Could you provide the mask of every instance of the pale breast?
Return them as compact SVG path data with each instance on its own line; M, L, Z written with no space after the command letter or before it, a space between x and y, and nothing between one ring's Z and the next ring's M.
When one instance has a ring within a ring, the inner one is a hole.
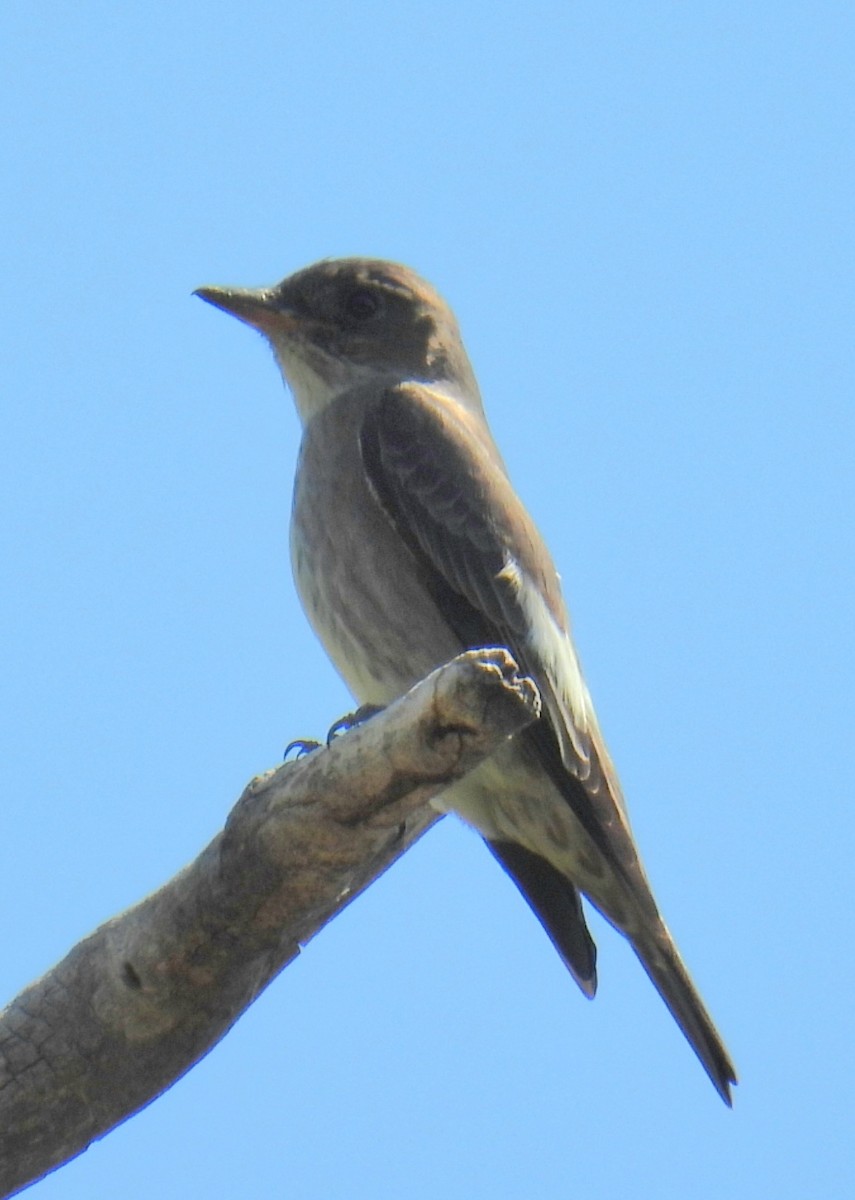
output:
M462 648L421 583L415 561L377 501L364 473L359 443L359 432L368 397L357 392L340 397L310 422L304 434L295 486L291 528L291 557L296 586L307 616L337 669L359 702L384 704L397 697L434 668L453 657Z

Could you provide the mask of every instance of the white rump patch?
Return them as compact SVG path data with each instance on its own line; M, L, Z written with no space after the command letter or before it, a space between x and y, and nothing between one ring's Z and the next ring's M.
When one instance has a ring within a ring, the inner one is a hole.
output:
M590 760L589 733L595 723L592 703L571 637L556 622L538 588L513 557L508 554L499 578L511 584L526 617L534 663L543 668L548 686L542 699L551 711L562 748L565 765L578 777L585 778ZM568 761L566 741L572 745L574 761Z

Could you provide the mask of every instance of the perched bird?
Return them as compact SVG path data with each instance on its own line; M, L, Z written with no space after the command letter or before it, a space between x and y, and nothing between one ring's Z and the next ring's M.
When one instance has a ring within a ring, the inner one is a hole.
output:
M361 704L386 705L463 649L502 645L537 683L543 702L543 716L439 799L475 827L526 898L583 992L593 997L596 987L596 949L586 925L580 892L626 937L726 1103L736 1079L733 1064L660 915L634 842L617 777L604 743L574 647L558 575L539 532L515 492L485 419L479 390L451 309L430 286L405 266L379 260L352 258L319 262L263 290L203 287L195 294L261 331L269 339L304 426L293 504L291 548L295 580L307 615L340 674Z

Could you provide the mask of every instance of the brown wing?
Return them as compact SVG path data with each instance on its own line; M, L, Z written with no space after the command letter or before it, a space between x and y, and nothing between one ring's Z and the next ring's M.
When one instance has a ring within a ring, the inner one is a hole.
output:
M379 500L411 550L427 587L464 647L505 645L540 687L545 715L521 734L602 854L606 891L593 898L626 935L726 1103L736 1076L729 1056L658 913L634 845L616 777L601 738L573 648L555 569L537 530L513 490L487 430L475 413L424 386L409 384L390 389L367 415L361 439L365 468ZM592 995L595 984L593 949L575 888L541 859L504 842L490 846L521 889L585 992ZM623 881L621 892L632 897L632 912L625 912L608 879Z
M378 498L420 564L425 582L465 648L504 644L541 689L547 716L529 734L560 790L609 863L635 890L640 870L618 786L602 743L570 639L557 573L545 545L497 460L488 431L474 429L471 413L427 387L409 384L389 389L367 415L360 439L366 471Z

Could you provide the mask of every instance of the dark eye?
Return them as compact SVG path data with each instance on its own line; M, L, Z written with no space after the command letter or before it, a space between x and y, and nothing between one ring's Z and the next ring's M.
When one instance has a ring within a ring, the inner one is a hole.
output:
M367 288L357 288L350 293L346 300L346 309L348 316L357 321L365 321L376 315L380 307L380 297L376 292Z

